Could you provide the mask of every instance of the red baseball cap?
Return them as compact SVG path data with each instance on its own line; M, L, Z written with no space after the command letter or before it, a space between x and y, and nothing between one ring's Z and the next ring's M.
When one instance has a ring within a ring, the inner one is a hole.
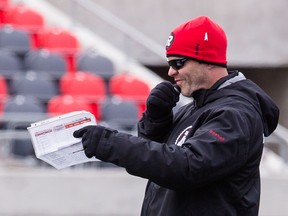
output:
M226 54L227 48L227 40L226 35L223 29L216 23L206 16L201 16L194 19L188 21L175 28L171 33L167 41L166 46L166 53L167 57L172 56L184 56L189 57L197 61L213 64L225 67L227 66Z

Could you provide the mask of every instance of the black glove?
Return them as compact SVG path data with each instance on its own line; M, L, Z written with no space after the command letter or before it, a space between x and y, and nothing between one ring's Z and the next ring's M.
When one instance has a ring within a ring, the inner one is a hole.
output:
M180 93L179 89L176 90L172 83L168 82L169 81L164 81L159 84L153 89L151 90L150 94L147 99L146 104L147 109L146 112L148 116L154 119L160 119L170 114L173 108L179 100L179 97Z
M76 138L81 138L82 136L82 143L84 150L85 155L89 158L91 158L97 154L97 149L101 139L107 139L113 131L102 126L96 125L98 126L90 125L92 126L87 126L75 131L74 130L73 136Z

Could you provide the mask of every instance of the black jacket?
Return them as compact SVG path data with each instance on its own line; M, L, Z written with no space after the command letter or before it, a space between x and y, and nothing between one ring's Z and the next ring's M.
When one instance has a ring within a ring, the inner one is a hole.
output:
M195 101L183 107L174 115L155 123L144 114L138 125L139 137L121 133L114 133L106 140L101 141L98 148L96 157L104 161L111 162L123 167L131 174L149 179L146 190L141 215L146 216L219 216L254 216L258 215L260 193L260 184L259 165L263 148L263 139L274 131L278 123L279 110L267 94L255 84L237 73L233 73L217 82L211 89L198 91L193 95Z

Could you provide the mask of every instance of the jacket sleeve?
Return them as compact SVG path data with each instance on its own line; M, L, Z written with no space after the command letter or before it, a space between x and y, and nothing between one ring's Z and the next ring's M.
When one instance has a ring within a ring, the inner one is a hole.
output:
M191 135L182 146L169 145L122 133L113 133L106 142L100 142L98 148L96 157L104 161L113 163L123 167L131 174L149 179L159 185L171 189L184 189L202 186L225 177L238 169L246 163L249 155L253 155L249 148L253 144L253 152L261 152L263 140L257 140L256 138L262 137L262 125L261 120L258 115L251 116L236 110L220 111L202 115L192 128L196 127Z
M172 114L164 118L160 119L156 121L148 117L144 111L143 116L140 120L137 126L138 126L138 136L141 137L155 141L162 142L165 136L167 136L167 134L172 124L173 119L173 115Z

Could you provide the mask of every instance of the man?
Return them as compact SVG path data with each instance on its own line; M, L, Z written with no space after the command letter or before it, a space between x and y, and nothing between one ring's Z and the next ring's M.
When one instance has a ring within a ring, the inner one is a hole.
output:
M147 100L147 108L138 124L139 137L122 133L100 126L88 126L75 132L74 136L82 139L83 144L87 157L95 157L103 161L111 162L126 169L128 173L148 179L141 215L146 216L229 216L258 216L260 193L260 181L259 168L263 147L263 136L268 136L274 131L278 123L279 110L268 95L240 72L228 72L226 67L227 63L226 57L227 41L225 33L220 26L207 17L201 16L184 23L172 31L166 45L166 54L170 67L168 75L174 78L177 87L166 81L159 84L152 90ZM178 101L180 90L182 95L189 97L193 97L194 101L182 107L174 115L172 110Z

